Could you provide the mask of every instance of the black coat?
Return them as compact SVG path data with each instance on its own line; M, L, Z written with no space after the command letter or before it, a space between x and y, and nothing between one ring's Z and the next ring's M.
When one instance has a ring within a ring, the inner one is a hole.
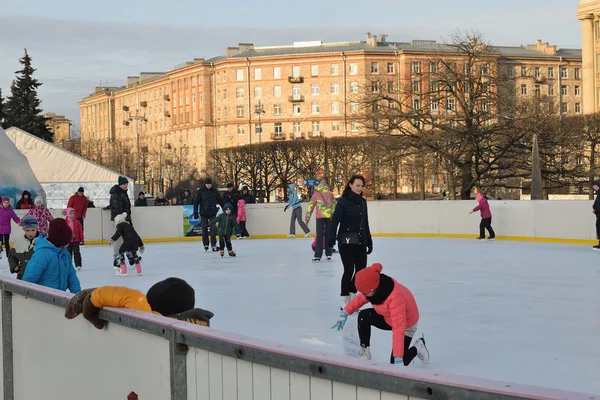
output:
M248 190L248 192L244 194L243 191L240 194L240 198L244 200L246 204L255 204L256 202L256 200L254 196Z
M121 189L119 185L115 185L109 190L110 196L109 205L111 212L111 221L115 221L114 220L116 216L125 212L127 213L127 221L131 222L131 203L126 190Z
M205 217L212 218L218 213L217 205L220 205L222 209L224 205L223 199L217 190L213 186L210 190L204 187L198 191L194 200L193 207L194 205L193 212L194 214L198 214L198 207L200 207L200 215Z
M337 238L339 224L339 232L358 232L360 244L368 246L372 246L372 239L369 226L367 206L366 199L350 191L347 194L342 196L337 202L328 234L328 240Z
M600 218L600 194L597 194L597 196L593 204L593 209L595 212L597 218Z
M122 253L130 251L132 252L136 252L144 245L141 239L135 230L130 224L126 222L122 222L116 226L116 233L110 238L114 241L118 240L121 236L123 239L123 243L118 251Z
M237 190L233 190L232 192L227 191L223 193L222 197L223 201L224 204L229 203L232 205L232 214L237 215L237 208L238 208L237 204L239 199L241 199L241 195L240 194Z
M147 198L141 199L139 197L135 200L134 205L136 207L145 206L149 205L147 203Z

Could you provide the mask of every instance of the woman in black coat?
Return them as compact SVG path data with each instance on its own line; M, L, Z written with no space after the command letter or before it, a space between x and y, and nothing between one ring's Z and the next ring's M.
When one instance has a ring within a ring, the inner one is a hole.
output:
M365 268L367 264L367 255L372 252L373 244L369 226L367 207L367 203L362 194L365 184L365 178L360 175L352 175L337 203L328 234L328 245L334 247L337 237L339 252L344 267L344 271L341 281L341 292L342 310L356 295L357 290L354 283L354 277L357 272Z

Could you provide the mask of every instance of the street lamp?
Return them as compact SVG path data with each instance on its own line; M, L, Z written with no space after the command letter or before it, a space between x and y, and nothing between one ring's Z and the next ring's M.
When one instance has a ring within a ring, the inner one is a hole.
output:
M263 130L262 128L261 117L265 112L262 104L260 100L256 106L255 105L255 110L254 114L258 115L258 127L260 127L260 132L256 132L259 136L259 145L262 141L262 136Z
M140 115L139 105L136 109L135 115L132 115L129 111L128 118L124 121L124 125L128 126L131 121L135 120L137 121L136 130L136 150L137 154L136 171L136 180L139 184L140 178L140 167L141 153L140 144L141 126L141 122L148 122L146 115ZM143 101L139 103L142 107L146 107L148 102ZM123 106L123 111L128 112L129 110L129 106Z

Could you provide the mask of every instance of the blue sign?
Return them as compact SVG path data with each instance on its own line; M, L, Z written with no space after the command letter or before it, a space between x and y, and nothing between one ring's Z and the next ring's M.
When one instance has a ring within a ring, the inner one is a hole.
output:
M319 184L319 180L315 178L308 178L310 179L305 179L304 183L306 187L307 186L317 186Z

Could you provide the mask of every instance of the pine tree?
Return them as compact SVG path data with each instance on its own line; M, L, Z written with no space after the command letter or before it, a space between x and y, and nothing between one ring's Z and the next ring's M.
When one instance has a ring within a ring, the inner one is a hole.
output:
M0 127L5 128L7 127L4 124L5 119L4 108L4 99L2 96L2 90L0 87Z
M23 65L23 69L15 72L18 75L11 85L11 94L8 98L4 108L5 116L5 126L10 127L17 127L27 132L51 142L53 139L53 133L49 131L46 125L46 118L42 115L41 102L38 97L37 89L43 84L37 80L33 78L33 74L36 70L31 65L32 60L25 49L24 56L18 61Z

